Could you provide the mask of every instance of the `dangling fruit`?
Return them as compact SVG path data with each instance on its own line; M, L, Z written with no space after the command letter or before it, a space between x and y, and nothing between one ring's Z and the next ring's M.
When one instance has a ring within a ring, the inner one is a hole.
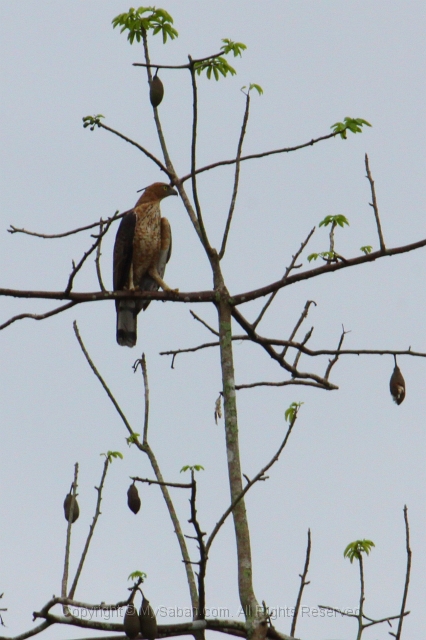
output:
M72 498L72 494L68 493L65 498L63 506L65 518L69 523L70 519L71 506ZM76 498L75 497L74 502L72 518L72 524L78 519L79 515L79 506Z
M158 629L155 614L147 599L143 597L142 603L139 614L140 628L143 637L147 640L155 640L158 636Z
M395 360L395 366L389 384L392 397L396 404L399 405L402 403L405 397L405 381L400 369L397 365L396 356L394 356Z
M162 101L164 94L164 87L162 82L156 73L154 77L151 82L150 89L150 101L152 106L156 108Z
M132 602L127 607L123 622L124 630L128 638L132 639L136 638L140 631L140 624L138 614L136 608Z
M138 492L137 488L134 483L130 485L127 493L128 501L128 505L131 511L136 515L140 509L141 505L141 501Z

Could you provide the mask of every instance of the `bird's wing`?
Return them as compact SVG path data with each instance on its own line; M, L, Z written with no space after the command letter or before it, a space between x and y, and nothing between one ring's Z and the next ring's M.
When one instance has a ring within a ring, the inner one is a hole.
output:
M122 219L118 229L115 241L113 255L113 290L121 290L126 286L132 261L133 253L133 241L136 222L136 215L133 211L126 214Z
M161 218L161 246L157 262L157 270L161 278L164 277L166 265L170 258L172 249L172 237L170 224L166 218ZM152 277L147 274L142 277L142 278L139 284L140 289L143 291L156 291L159 289L159 285L154 281ZM150 303L150 301L142 301L138 312L142 309L146 310Z

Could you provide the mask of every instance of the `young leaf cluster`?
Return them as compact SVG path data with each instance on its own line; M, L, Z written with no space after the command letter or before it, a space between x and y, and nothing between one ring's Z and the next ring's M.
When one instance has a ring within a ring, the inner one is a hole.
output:
M142 582L147 578L147 574L143 572L139 571L135 571L131 573L130 573L128 577L128 580L132 580L134 581L139 580Z
M375 545L373 541L365 539L361 540L357 540L353 542L348 544L343 553L344 557L349 559L352 564L354 559L360 560L362 552L369 556L371 550Z
M108 460L109 463L111 463L113 459L123 459L123 455L121 452L117 451L109 451L106 453L99 454L102 456L105 456Z
M371 127L372 125L367 121L361 118L352 119L354 118L345 117L343 122L338 122L334 124L330 127L333 131L333 133L339 133L342 139L346 139L348 130L355 134L361 132L364 125Z
M285 412L285 421L290 422L290 423L294 421L301 406L302 406L303 402L293 402L288 408Z
M319 224L319 228L320 227L324 226L325 227L331 224L335 226L339 226L343 228L345 224L349 226L349 222L347 218L343 215L339 214L340 215L329 215L324 218Z
M94 130L96 126L100 127L100 120L106 117L101 114L98 114L94 116L87 116L82 118L84 128L90 127L91 132L92 131Z
M168 37L172 40L178 36L178 33L172 25L173 19L170 14L163 9L158 9L154 7L139 7L138 9L130 8L128 12L120 14L112 20L113 28L121 26L120 33L128 30L127 38L131 45L135 41L140 42L144 34L151 30L154 36L161 32L163 39L163 43L166 43Z
M247 94L248 93L253 89L254 89L258 92L259 96L263 94L263 89L260 85L253 83L251 83L248 88ZM241 87L241 92L242 90L244 94L245 92L246 86Z
M316 260L321 257L322 258L328 261L332 261L335 260L336 256L334 251L322 251L324 252L310 254L307 258L309 263L310 261Z
M370 245L368 245L360 247L360 250L366 255L371 253L373 249L374 248Z
M220 74L225 78L228 74L236 75L236 71L227 61L223 56L218 56L195 62L194 67L195 71L199 75L204 71L206 71L207 78L210 79L213 74L217 82L219 80ZM229 39L222 39L223 45L220 50L226 55L232 52L235 57L242 55L242 51L247 48L245 44L238 42L234 42Z
M181 468L180 473L188 471L199 471L204 470L204 467L201 465L185 465L185 466Z

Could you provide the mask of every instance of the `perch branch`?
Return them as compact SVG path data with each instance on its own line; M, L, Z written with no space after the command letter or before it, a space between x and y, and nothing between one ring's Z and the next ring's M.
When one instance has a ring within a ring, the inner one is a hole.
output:
M66 539L65 557L63 574L61 588L61 593L62 597L66 597L67 593L67 585L69 569L69 563L71 540L71 530L73 522L73 515L75 506L75 502L77 494L77 485L79 465L75 462L74 471L74 479L72 484L70 493L72 495L68 520ZM66 613L65 608L63 613Z

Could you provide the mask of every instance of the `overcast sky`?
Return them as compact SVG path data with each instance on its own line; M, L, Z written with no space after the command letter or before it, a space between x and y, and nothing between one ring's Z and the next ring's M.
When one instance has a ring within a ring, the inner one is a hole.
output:
M247 153L300 144L330 132L331 125L347 116L364 118L374 125L359 135L333 139L301 151L242 164L240 191L223 268L230 293L241 293L277 281L313 225L318 228L300 262L308 269L307 254L328 249L328 231L317 226L326 215L345 214L351 226L336 231L336 251L348 258L359 254L363 244L379 249L363 155L369 154L387 247L425 239L425 5L422 1L267 2L170 0L163 7L173 15L180 38L163 46L159 36L151 40L151 59L162 64L186 64L188 53L197 58L218 52L223 37L247 43L243 58L230 60L239 75L218 82L199 79L199 165L235 156L245 103L239 88L252 82L262 85L264 96L253 95L245 148ZM178 356L173 371L161 351L192 346L211 340L211 334L190 316L190 308L214 326L217 321L214 306L153 303L139 318L138 345L131 351L116 344L114 303L84 304L45 321L21 320L0 333L2 424L0 582L8 637L32 627L32 613L60 592L66 529L62 506L78 460L80 517L74 528L71 566L74 571L92 519L103 462L100 453L117 449L125 455L108 470L100 519L75 598L83 601L114 602L127 598L128 574L138 569L149 574L144 588L153 607L189 607L188 587L169 516L157 488L141 487L142 509L136 517L127 509L126 492L132 475L154 477L146 457L126 445L124 425L79 350L71 324L76 319L86 346L137 433L143 431L143 379L131 371L134 361L146 352L151 393L150 442L167 480L183 481L179 471L184 464L200 464L198 509L202 528L209 532L229 504L223 424L214 422L214 404L222 385L216 348ZM403 638L425 638L424 611L426 584L426 473L425 468L426 360L406 356L398 359L408 387L406 399L399 408L391 400L388 384L393 367L392 356L347 356L339 361L330 378L340 389L332 392L293 386L238 391L242 468L250 478L273 456L285 433L284 412L293 400L304 403L288 445L267 482L256 485L247 495L256 597L272 608L294 607L305 555L307 528L312 530L311 567L296 636L334 640L355 637L355 623L345 618L315 618L317 604L356 609L359 598L358 568L343 558L343 549L354 539L369 538L377 545L365 562L366 614L377 619L399 613L406 565L403 505L408 504L414 562ZM144 58L141 45L132 45L110 25L112 18L130 7L117 0L62 1L0 3L1 55L1 287L57 291L65 288L71 266L93 242L89 232L57 241L7 234L9 224L45 233L59 233L133 207L139 189L165 176L134 147L106 131L82 129L82 116L103 113L106 123L159 155L145 73L131 64ZM316 301L298 337L314 326L311 348L335 348L344 325L347 348L411 349L426 352L424 249L293 285L280 292L258 330L264 335L287 339L307 300ZM166 273L167 284L186 292L212 289L210 269L181 201L171 197L161 206L173 229L173 254ZM163 70L165 96L159 110L173 162L180 175L188 173L190 158L191 91L188 72ZM213 545L207 580L207 607L223 607L238 619L234 526L229 519ZM232 189L233 169L220 168L199 177L200 200L213 246L220 243ZM285 380L284 372L258 347L235 344L236 383ZM16 313L48 311L50 302L1 298L0 324ZM75 291L94 291L98 287L92 259L75 281ZM103 244L102 266L106 287L111 288L111 259L115 227ZM176 490L172 494L185 533L191 534L187 496ZM46 630L44 638L77 638L91 634L72 627ZM328 360L301 358L301 369L323 373ZM364 634L372 640L389 638L385 624ZM274 622L278 630L289 633L292 620L283 614ZM263 301L239 308L252 321Z

